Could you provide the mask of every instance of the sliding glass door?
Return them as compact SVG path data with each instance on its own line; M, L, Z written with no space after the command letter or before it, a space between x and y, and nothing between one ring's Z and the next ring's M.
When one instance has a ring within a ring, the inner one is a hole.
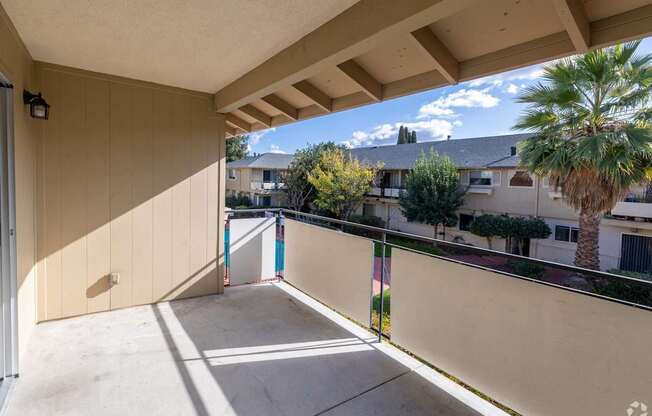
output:
M15 92L7 80L0 75L0 377L4 385L8 377L16 376L18 372L16 308L16 248L14 186L13 99ZM2 391L0 391L0 399L2 399Z

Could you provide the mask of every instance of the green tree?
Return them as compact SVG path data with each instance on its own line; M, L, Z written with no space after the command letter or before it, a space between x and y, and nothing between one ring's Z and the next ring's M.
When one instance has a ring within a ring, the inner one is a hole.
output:
M367 166L362 164L356 159L352 159L345 150L338 149L322 152L320 163L308 174L308 181L314 186L317 193L314 203L318 208L332 213L338 218L347 220L362 202L371 188L373 181L380 166Z
M310 145L303 149L297 151L288 169L283 175L283 181L286 186L288 205L291 209L298 211L305 210L316 197L316 192L314 187L308 180L308 176L319 164L323 153L334 150L345 150L345 146L337 145L333 142L325 142L314 145Z
M428 155L422 153L415 163L414 169L406 176L406 187L399 197L399 202L403 213L409 221L416 221L433 226L434 236L437 239L439 226L450 227L456 225L458 219L456 211L460 208L464 200L465 190L460 189L460 182L457 167L447 156L442 156L432 150Z
M417 143L417 138L416 131L410 131L407 127L403 126L400 126L399 129L398 135L397 144L416 143Z
M406 143L406 136L405 131L406 133L406 129L404 126L400 126L399 129L397 143L398 145Z
M486 238L489 249L493 249L493 239L497 237L504 238L506 237L507 224L508 216L484 214L475 218L471 224L469 230L472 234Z
M652 111L650 104L652 97L652 55L638 56L634 54L640 42L631 42L611 48L592 51L583 55L563 60L544 68L544 81L526 89L517 101L530 104L514 128L536 132L536 136L523 142L519 150L521 162L532 172L542 177L549 177L552 184L559 187L566 202L579 211L579 233L575 259L576 266L599 269L599 228L602 215L612 209L627 193L632 186L652 178Z
M524 244L526 239L543 239L548 237L551 233L549 226L540 218L533 218L511 217L509 219L507 229L509 238L514 239L517 245L519 255L524 255Z
M249 135L238 135L226 140L226 161L229 162L246 158L249 154Z

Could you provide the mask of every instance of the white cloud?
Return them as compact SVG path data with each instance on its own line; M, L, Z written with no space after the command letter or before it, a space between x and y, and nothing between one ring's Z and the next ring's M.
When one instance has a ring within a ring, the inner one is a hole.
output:
M452 134L454 124L447 120L439 119L431 119L422 121L410 122L399 122L392 124L387 123L376 126L370 132L358 131L353 133L351 138L342 142L346 146L350 148L365 146L388 144L394 144L400 127L404 126L411 130L416 131L421 141L425 141L422 133L427 134L426 139L443 139Z
M256 132L249 134L249 142L252 146L258 144L263 137L268 133L273 132L277 129L275 128L270 128L268 129Z
M418 119L428 118L434 116L452 117L457 115L452 108L472 108L476 107L483 108L489 108L494 107L499 104L500 99L490 94L488 89L479 90L477 89L461 89L441 97L436 100L421 107L419 111Z
M271 144L269 147L269 153L283 154L287 154L287 152L280 149L281 148L277 145Z
M518 86L512 83L510 83L505 91L510 94L515 94L518 92L519 88Z
M551 61L546 64L537 65L525 68L518 69L511 71L476 79L468 83L469 87L476 87L486 86L490 89L502 86L504 83L512 81L531 81L540 78L544 73L544 65L554 64L555 61Z

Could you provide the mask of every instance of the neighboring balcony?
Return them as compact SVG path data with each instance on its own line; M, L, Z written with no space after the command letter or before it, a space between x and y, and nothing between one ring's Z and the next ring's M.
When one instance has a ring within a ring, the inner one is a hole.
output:
M281 190L287 189L284 183L280 182L251 182L251 189L254 190L264 190L268 191Z
M405 188L397 187L372 187L370 191L366 194L369 196L372 196L388 198L399 198L401 192Z
M612 211L612 215L618 216L639 218L652 219L652 203L630 202L619 202L616 206Z
M645 219L652 219L652 193L648 192L637 195L630 195L622 202L617 203L616 207L611 212L612 215L620 217L638 218Z

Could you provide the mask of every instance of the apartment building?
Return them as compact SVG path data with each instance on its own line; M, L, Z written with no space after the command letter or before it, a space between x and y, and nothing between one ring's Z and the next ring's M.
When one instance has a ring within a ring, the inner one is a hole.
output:
M383 162L383 169L379 174L375 184L358 213L377 216L385 220L388 228L421 235L433 236L433 227L424 224L408 222L401 212L398 199L408 173L419 156L432 150L449 157L458 166L462 184L467 190L463 207L459 212L459 221L456 227L446 229L441 238L487 248L487 240L472 234L468 230L475 217L482 214L506 214L511 216L540 217L550 226L552 233L549 238L526 242L525 254L536 258L569 264L573 263L578 233L578 213L564 202L559 192L551 186L546 179L533 176L520 166L517 147L529 134L508 135L355 149L351 151L356 158L369 163ZM599 245L601 265L603 269L619 268L632 271L649 272L652 267L652 197L645 187L637 189L602 220ZM495 240L491 248L514 252L514 248L506 246L505 240Z
M256 154L247 158L227 163L226 196L245 195L249 197L253 205L266 207L271 206L283 206L286 200L285 186L282 182L282 175L287 169L293 158L293 155L272 153Z

